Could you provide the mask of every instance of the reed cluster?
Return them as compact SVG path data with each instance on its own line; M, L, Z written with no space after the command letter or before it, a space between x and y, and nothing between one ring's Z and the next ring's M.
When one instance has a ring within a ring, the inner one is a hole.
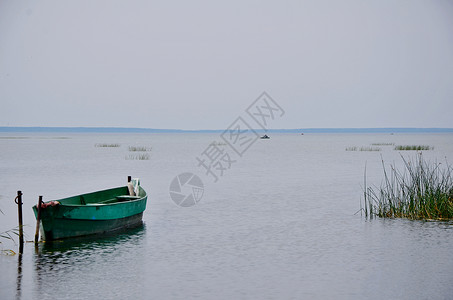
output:
M381 151L381 148L377 147L360 147L359 151Z
M413 151L431 150L435 148L428 145L398 145L393 149L395 150L412 151Z
M136 146L129 146L129 151L135 152L138 151L144 152L153 150L152 149L152 147Z
M346 151L381 151L381 148L377 147L359 147L361 148L354 146L352 147L348 147L347 146Z
M383 142L385 143L373 143L370 145L377 146L392 146L396 144L392 143L389 143Z
M148 153L144 153L142 154L131 154L127 156L126 155L126 160L148 160L150 159L150 155Z
M382 160L384 179L379 189L375 189L366 185L366 174L365 177L364 206L362 208L366 217L399 218L434 220L453 220L453 167L446 162L445 164L437 163L430 163L425 161L421 153L418 153L415 159L408 160L401 156L405 167L403 171L397 170L394 165L390 165L390 169L388 172Z
M106 143L99 143L94 145L96 146L94 147L102 147L100 148L109 147L120 147L120 144L114 143L110 144Z

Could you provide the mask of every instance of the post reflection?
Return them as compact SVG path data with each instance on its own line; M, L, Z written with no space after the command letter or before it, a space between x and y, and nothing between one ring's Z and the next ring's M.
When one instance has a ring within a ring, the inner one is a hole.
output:
M22 291L22 276L23 278L22 272L22 268L23 250L23 245L24 244L20 245L18 259L17 273L16 286L16 299L20 300L21 299Z

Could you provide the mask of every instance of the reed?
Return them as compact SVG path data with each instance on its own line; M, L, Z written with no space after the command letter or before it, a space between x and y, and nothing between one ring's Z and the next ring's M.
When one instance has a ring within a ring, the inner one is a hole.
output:
M11 240L15 245L16 243L13 237L14 235L19 236L19 228L18 226L14 228L3 232L0 232L0 244L2 244L2 243L1 239ZM14 255L17 253L10 249L0 249L0 253L3 255Z
M122 145L115 143L110 144L106 143L99 143L94 145L96 146L94 147L108 148L112 148L119 147Z
M398 145L396 146L395 146L394 150L411 151L417 151L428 150L432 150L435 148L428 145Z
M14 241L13 237L14 235L19 236L19 226L18 226L14 228L0 233L0 238L7 239Z
M375 189L366 185L366 173L365 176L364 207L362 208L367 218L379 217L384 218L399 218L433 220L453 220L453 167L446 162L444 166L440 163L430 163L425 161L420 152L415 159L408 160L401 156L405 167L403 171L397 170L394 165L390 165L390 170L387 170L382 159L384 179L379 189Z

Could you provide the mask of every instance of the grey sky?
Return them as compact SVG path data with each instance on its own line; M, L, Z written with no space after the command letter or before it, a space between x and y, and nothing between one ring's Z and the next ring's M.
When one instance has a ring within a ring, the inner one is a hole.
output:
M265 90L286 110L285 116L272 124L272 128L340 127L453 127L453 1L438 0L314 1L98 1L30 1L0 0L0 126L103 126L194 129L224 129L238 116Z

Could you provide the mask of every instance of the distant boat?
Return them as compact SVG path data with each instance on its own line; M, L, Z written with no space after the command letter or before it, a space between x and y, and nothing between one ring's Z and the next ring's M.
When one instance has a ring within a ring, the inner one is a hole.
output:
M143 188L139 185L139 179L133 179L132 182L125 186L78 195L53 201L44 202L41 204L40 225L40 230L43 240L48 241L73 237L100 234L125 228L137 226L142 223L143 212L146 208L147 198L147 194ZM36 219L38 216L38 208L36 204L33 208Z
M301 133L301 135L304 135L304 133Z
M270 139L270 137L266 134L260 137L262 139Z

